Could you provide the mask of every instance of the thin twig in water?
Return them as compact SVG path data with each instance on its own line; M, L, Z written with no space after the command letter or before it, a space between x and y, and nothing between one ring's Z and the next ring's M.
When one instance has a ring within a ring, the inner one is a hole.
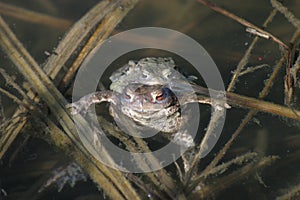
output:
M206 0L196 0L199 2L207 6L213 10L219 13L224 15L229 18L230 18L248 28L248 27L253 29L264 35L270 36L269 37L270 39L284 48L288 50L289 48L286 44L281 41L281 40L274 36L270 33L260 28L246 20L240 17L239 17L232 13L220 7L219 7L212 3Z
M242 165L248 163L253 162L256 157L257 159L257 153L251 152L250 152L240 156L239 156L227 162L221 164L215 167L211 170L204 174L205 173L200 173L200 174L195 176L190 183L188 192L192 192L196 186L200 183L210 175L214 175L214 176L222 173L226 171L230 166L235 164L238 165Z
M0 73L3 77L5 79L6 83L16 89L18 93L22 96L25 101L24 103L23 101L21 105L23 105L23 104L27 106L27 107L32 109L34 104L35 104L33 100L28 97L28 96L20 86L16 83L15 82L12 77L8 74L6 73L4 69L0 68Z
M238 79L240 73L244 68L247 65L248 61L249 58L254 47L258 41L259 39L259 37L255 37L248 48L244 55L238 64L238 65L234 73L227 89L227 91L233 91L234 89L234 87ZM272 20L275 16L277 12L275 9L269 14L269 15L267 19L265 21L263 25L264 28L268 26L268 25Z
M268 35L260 32L255 29L248 27L246 29L246 32L248 32L259 37L261 37L265 39L269 39L271 37Z
M198 151L193 158L190 168L185 178L185 182L186 186L189 183L192 176L195 172L199 163L201 158L207 153L210 147L209 145L209 141L213 138L217 137L215 133L215 132L218 127L220 123L219 124L221 118L224 118L226 110L227 109L222 106L216 101L217 102L213 102L212 106L213 108L213 112L211 118L204 136L199 146L199 150Z
M286 18L295 28L299 29L300 27L300 20L291 12L279 2L276 0L272 0L270 1L273 7L283 14Z
M207 198L213 194L215 194L219 191L229 187L253 173L263 169L263 168L268 166L274 162L275 161L279 159L279 157L275 156L267 156L269 157L264 157L257 161L254 161L239 169L224 177L217 177L217 181L213 181L212 184L208 184L203 187L198 187L201 189L191 192L190 195L191 199Z
M292 187L287 188L285 192L280 196L277 197L276 200L286 200L297 199L297 196L299 200L300 192L300 184L297 185Z
M250 67L249 67L246 69L242 71L241 72L239 75L240 76L246 75L246 74L255 72L256 70L261 69L265 67L271 67L267 64L263 64L261 65Z
M9 98L15 102L20 106L22 106L27 109L30 110L30 107L20 99L8 91L3 89L4 88L0 88L0 93L1 93L5 95Z
M286 73L284 85L285 91L285 105L286 103L289 107L290 105L293 93L293 86L291 70L292 64L291 57L293 56L291 52L290 53L288 56L288 58L286 68ZM300 29L300 21L299 19L295 17L295 15L291 12L289 10L276 0L271 0L271 2L272 6L284 15L290 23L298 29ZM291 50L292 52L295 47L295 44L293 43L291 43Z

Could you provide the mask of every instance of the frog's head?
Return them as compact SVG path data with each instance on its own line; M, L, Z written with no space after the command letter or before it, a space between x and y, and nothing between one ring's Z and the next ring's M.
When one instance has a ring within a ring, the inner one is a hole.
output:
M171 110L177 111L179 106L178 100L173 92L167 87L163 85L153 85L135 84L131 84L126 86L123 92L120 96L121 103L122 109L121 107L123 113L133 118L143 118L148 117L155 118L168 116L173 113L167 113L170 111L170 107L176 108Z

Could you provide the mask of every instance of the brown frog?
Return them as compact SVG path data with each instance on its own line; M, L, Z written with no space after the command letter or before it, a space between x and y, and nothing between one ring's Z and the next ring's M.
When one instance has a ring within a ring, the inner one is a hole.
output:
M80 113L86 113L89 107L93 104L104 102L110 102L110 113L114 118L116 122L130 134L133 129L136 136L146 137L152 135L157 132L167 133L173 137L172 141L187 148L194 146L193 138L183 126L184 122L188 121L187 116L182 114L182 107L186 104L194 102L211 103L208 98L201 99L197 97L191 84L184 76L174 69L175 64L172 58L162 58L143 58L137 62L131 61L127 64L112 74L110 78L112 82L110 86L110 90L94 92L83 97L76 102L67 105L73 115Z

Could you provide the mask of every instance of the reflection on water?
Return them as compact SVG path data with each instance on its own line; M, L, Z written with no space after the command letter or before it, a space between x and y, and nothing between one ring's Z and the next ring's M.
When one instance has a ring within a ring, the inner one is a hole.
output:
M253 40L253 36L246 32L243 26L214 12L195 1L171 0L161 1L153 0L151 1L141 1L118 26L114 32L116 33L133 28L151 26L170 28L186 34L200 43L210 54L216 63L222 75L225 85L229 84L232 74L243 55ZM252 151L258 152L259 156L277 155L281 158L268 167L258 173L253 174L212 196L217 199L235 199L239 198L252 199L273 199L277 196L284 193L288 186L298 185L300 176L299 165L300 158L299 149L299 126L297 122L268 114L260 113L249 122L226 155L223 161L227 161L238 155ZM56 17L64 22L66 26L54 26L49 23L42 24L26 18L17 18L0 10L0 12L26 48L40 64L44 63L68 29L68 25L73 23L98 1L80 1L68 0L64 1L48 0L31 0L26 2L2 0L0 2L17 6ZM0 197L7 193L10 200L21 194L31 196L37 191L35 186L47 179L51 171L62 164L66 164L65 156L55 150L41 139L29 138L26 143L21 142L33 132L21 134L6 154L0 167ZM265 65L265 67L241 77L235 87L235 92L248 96L257 97L264 86L264 82L270 75L281 54L277 44L261 38L252 52L246 67ZM236 0L226 1L214 0L215 3L227 9L257 25L261 26L272 10L270 2L257 0L243 2ZM50 188L40 199L97 199L102 198L92 181L76 183L75 188L66 187L58 194L55 188ZM200 168L204 168L230 137L244 118L247 110L232 108L228 112L224 129L218 145L208 157L200 164ZM288 44L295 30L280 13L275 18L266 29ZM283 104L283 77L286 71L282 69L266 100L279 104ZM4 96L0 98L6 115L12 113L15 106L9 99ZM284 3L299 18L300 1L293 0ZM140 54L132 52L122 57L115 63L119 66L131 59L139 59ZM16 70L1 51L0 66L9 71ZM23 78L15 71L16 80ZM1 79L0 87L7 87ZM17 147L23 144L20 151L16 151ZM35 135L42 134L37 129ZM223 183L216 183L220 187L221 189ZM107 73L112 73L112 67ZM148 51L152 57L153 52ZM210 118L206 116L206 121Z

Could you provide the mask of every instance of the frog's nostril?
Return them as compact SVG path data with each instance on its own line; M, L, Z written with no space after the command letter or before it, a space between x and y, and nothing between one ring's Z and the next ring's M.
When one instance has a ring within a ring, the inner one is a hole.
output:
M130 99L130 95L125 94L125 98L128 99Z
M129 101L130 99L131 101L131 96L130 95L125 93L124 96L125 99Z
M148 78L148 75L144 73L142 73L141 77L144 79Z

